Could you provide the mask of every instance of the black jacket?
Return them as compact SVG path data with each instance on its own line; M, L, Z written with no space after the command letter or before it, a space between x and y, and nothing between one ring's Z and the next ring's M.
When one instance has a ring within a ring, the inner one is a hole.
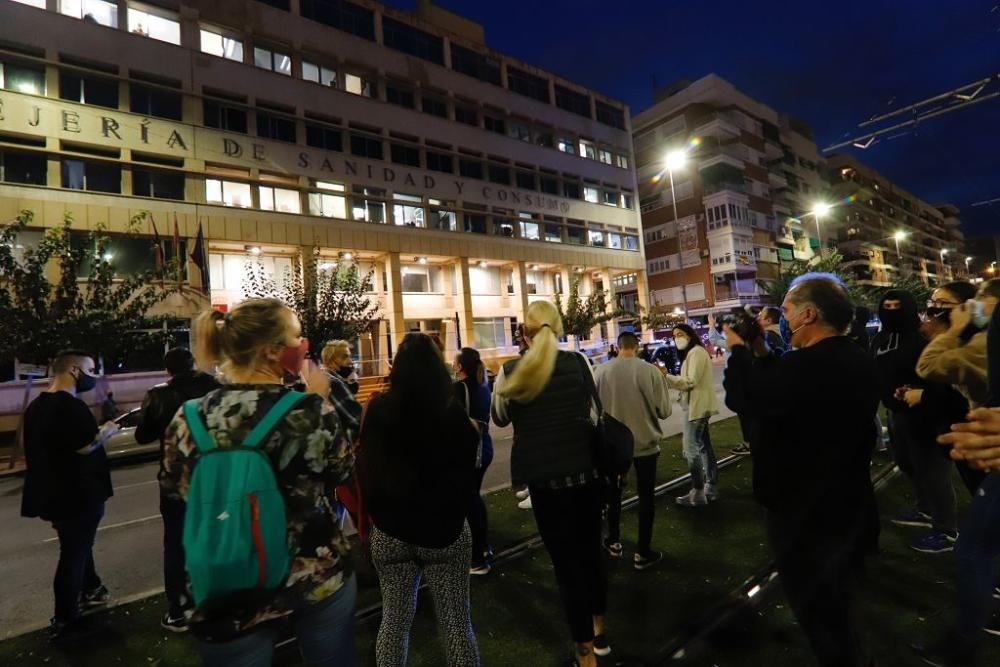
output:
M725 375L725 390L751 419L749 439L754 455L753 485L756 499L785 524L795 526L802 539L839 536L859 547L856 539L864 539L866 547L877 534L878 519L870 474L871 457L875 442L874 419L879 402L876 364L854 342L843 336L834 336L809 347L788 352L780 357L755 358L745 346L734 347Z
M923 382L916 372L916 365L926 341L919 331L919 320L915 298L912 293L906 290L890 290L885 293L879 306L879 314L883 329L872 340L870 348L879 370L879 385L882 403L889 409L895 411L905 411L909 408L904 401L897 400L894 395L897 388L907 385L918 387L923 386ZM887 300L900 300L901 308L896 311L886 311L883 304Z
M135 431L136 441L142 445L160 440L160 457L162 474L163 448L163 437L166 429L184 402L190 399L199 398L221 386L213 376L199 371L190 371L176 375L168 382L156 385L147 392L142 405L141 419Z

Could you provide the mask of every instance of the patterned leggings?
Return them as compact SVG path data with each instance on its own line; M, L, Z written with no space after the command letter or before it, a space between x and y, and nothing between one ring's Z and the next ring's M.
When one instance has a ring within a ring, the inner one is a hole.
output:
M432 593L439 624L443 627L446 638L447 666L452 667L478 667L480 663L477 645L471 622L469 596L469 572L471 556L471 537L467 524L456 541L444 549L427 549L408 544L381 532L376 525L371 533L371 556L379 577L383 603L383 614L376 642L376 663L378 667L405 667L407 660L410 629L416 612L417 594L422 575L426 577Z

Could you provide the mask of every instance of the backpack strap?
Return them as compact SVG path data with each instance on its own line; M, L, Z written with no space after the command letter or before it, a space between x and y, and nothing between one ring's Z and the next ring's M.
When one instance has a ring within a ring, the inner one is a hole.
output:
M200 451L204 453L210 451L216 447L216 443L207 429L199 413L199 405L200 399L191 399L184 402L183 407L184 416L190 433L196 445Z
M242 443L244 447L254 448L258 447L278 424L301 400L305 398L307 394L293 390L286 392L258 423Z

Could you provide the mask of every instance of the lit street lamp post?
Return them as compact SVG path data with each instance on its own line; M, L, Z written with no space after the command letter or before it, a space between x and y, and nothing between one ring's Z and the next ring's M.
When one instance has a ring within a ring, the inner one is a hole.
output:
M682 291L683 311L686 324L689 320L688 304L686 292L685 273L686 268L684 263L680 232L673 173L675 169L679 169L683 167L687 158L686 152L682 150L674 150L667 154L665 159L665 163L669 176L673 213L678 235L678 255L680 263L680 274Z
M903 231L897 231L893 236L895 242L897 253L897 258L901 260L900 241L906 238L907 233Z
M970 266L971 262L974 258L970 256L965 257L966 271L966 275L969 276L970 274Z
M823 247L823 240L821 230L821 219L833 208L830 204L823 202L816 202L810 214L814 216L816 225L817 237L819 248L819 253L822 257Z

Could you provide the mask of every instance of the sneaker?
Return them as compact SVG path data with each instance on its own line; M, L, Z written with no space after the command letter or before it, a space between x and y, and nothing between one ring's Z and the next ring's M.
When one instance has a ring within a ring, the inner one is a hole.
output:
M718 500L719 496L718 485L706 483L704 490L706 498L710 501L714 501Z
M620 558L623 554L623 545L619 542L612 542L608 539L605 539L602 544L605 551L613 558Z
M160 624L162 628L175 633L181 633L189 631L189 617L186 613L182 613L179 617L173 617L168 611L161 619Z
M751 449L748 443L743 442L730 450L731 455L742 456L751 455Z
M932 528L932 521L930 516L918 510L914 510L891 519L892 523L898 526L909 527L913 527Z
M996 612L991 619L983 629L983 631L994 636L1000 636L1000 612Z
M922 660L924 664L934 667L972 667L974 664L974 657L969 653L962 653L953 648L948 648L946 644L939 647L927 647L916 645L910 645L913 651Z
M517 508L524 510L531 510L533 506L532 505L532 501L530 495L529 495L522 500L522 501L518 503Z
M697 506L704 506L709 503L704 490L697 490L693 489L688 492L690 493L677 497L675 501L677 505L692 507Z
M957 534L951 535L941 532L933 532L918 540L910 545L911 549L918 552L933 554L950 552L954 550L954 544L957 539Z
M108 590L104 585L101 585L92 591L81 593L80 606L84 610L107 605L110 600L110 594Z
M645 555L635 554L633 560L633 565L636 570L645 570L652 567L662 560L663 556L662 552L654 551Z
M530 492L527 487L518 491L514 494L518 500L523 500L529 497Z
M593 651L595 655L601 657L609 655L611 652L611 648L604 634L599 634L594 636L593 645Z
M992 594L993 592L993 597L997 599L1000 599L1000 585L998 585L993 588Z

